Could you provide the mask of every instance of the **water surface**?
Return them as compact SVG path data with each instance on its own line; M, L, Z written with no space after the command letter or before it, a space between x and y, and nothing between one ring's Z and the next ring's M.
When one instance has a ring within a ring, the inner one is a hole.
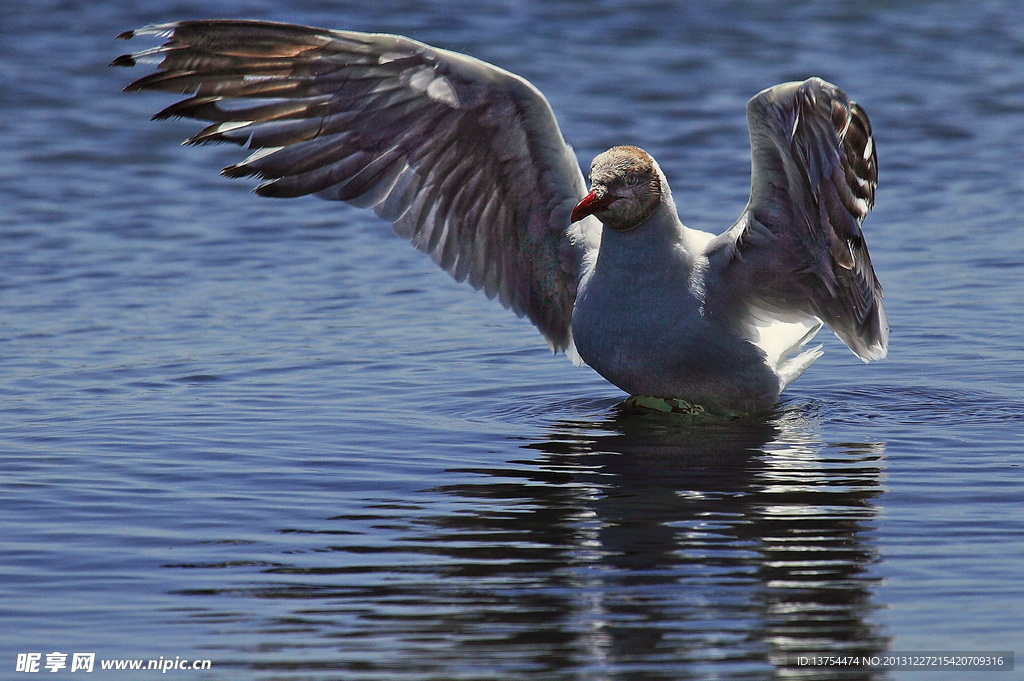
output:
M0 610L5 674L21 652L97 652L97 658L206 658L210 671L174 673L196 679L449 679L918 678L918 672L796 669L788 656L800 651L1014 650L1024 634L1024 479L1022 475L1024 214L1024 16L1017 5L994 3L657 3L376 3L370 8L338 3L38 2L12 0L0 15L0 179L4 188L0 216ZM265 201L215 172L245 155L235 148L179 148L196 125L147 121L169 98L118 93L134 74L105 66L126 48L113 35L149 23L210 16L245 17L402 34L478 56L526 76L546 93L583 164L612 144L636 143L660 159L687 225L719 232L739 214L750 188L744 102L767 85L817 74L845 88L871 115L881 162L877 206L864 225L893 328L889 360L865 366L832 337L824 338L826 355L786 392L777 412L765 419L710 424L622 410L623 394L588 370L551 355L531 325L452 281L370 214L319 200ZM928 680L964 678L963 672L938 672ZM97 669L98 678L133 677Z

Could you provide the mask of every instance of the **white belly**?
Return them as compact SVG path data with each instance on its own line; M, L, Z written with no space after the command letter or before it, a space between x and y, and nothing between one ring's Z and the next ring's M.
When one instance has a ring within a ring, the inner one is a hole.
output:
M680 398L718 411L756 411L770 408L780 393L779 379L765 361L765 354L752 344L702 315L701 301L690 285L686 269L634 268L630 271L612 267L607 275L599 267L581 285L572 319L574 339L581 358L606 379L630 394Z

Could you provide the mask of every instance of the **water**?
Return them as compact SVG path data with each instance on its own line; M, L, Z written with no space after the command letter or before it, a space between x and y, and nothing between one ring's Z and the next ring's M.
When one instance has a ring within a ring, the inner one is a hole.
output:
M1022 651L1024 600L1024 389L1023 287L1024 14L1018 4L917 2L671 4L569 3L331 3L47 2L7 1L0 16L0 182L0 453L0 610L3 676L14 675L17 653L94 652L101 659L210 659L210 670L171 673L198 679L611 679L918 678L917 672L797 668L789 657L798 652ZM548 96L583 163L612 144L638 143L662 162L687 224L718 232L738 214L750 190L744 102L764 86L817 74L844 87L872 116L881 167L876 209L864 224L893 327L889 360L865 366L829 336L825 356L786 392L777 412L766 420L710 424L622 411L617 389L549 353L533 328L440 272L369 214L318 200L265 201L215 171L243 156L233 148L180 149L196 125L147 121L169 98L118 93L134 74L105 66L126 48L113 35L148 23L209 16L248 17L401 34L477 55L528 77ZM928 680L965 678L950 670L929 673ZM131 672L102 671L96 678L134 678Z

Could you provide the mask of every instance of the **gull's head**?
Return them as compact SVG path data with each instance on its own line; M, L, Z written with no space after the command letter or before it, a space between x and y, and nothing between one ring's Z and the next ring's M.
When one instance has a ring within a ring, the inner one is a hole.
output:
M571 220L575 222L593 214L605 225L614 230L625 232L638 227L654 213L662 199L663 192L661 175L653 158L643 150L632 146L617 146L599 155L593 160L590 173L591 191L573 210Z

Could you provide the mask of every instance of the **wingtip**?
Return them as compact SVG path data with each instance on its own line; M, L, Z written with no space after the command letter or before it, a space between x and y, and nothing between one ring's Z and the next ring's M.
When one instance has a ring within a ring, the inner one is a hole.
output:
M184 140L179 145L183 147L202 146L216 143L220 143L224 141L223 139L218 139L210 135L199 134L188 138Z
M134 55L126 54L117 57L108 65L111 67L134 67L137 63Z
M173 22L162 24L152 24L141 28L124 31L117 35L115 39L122 40L129 40L135 37L150 35L160 38L170 38L174 32L181 24L181 22Z

